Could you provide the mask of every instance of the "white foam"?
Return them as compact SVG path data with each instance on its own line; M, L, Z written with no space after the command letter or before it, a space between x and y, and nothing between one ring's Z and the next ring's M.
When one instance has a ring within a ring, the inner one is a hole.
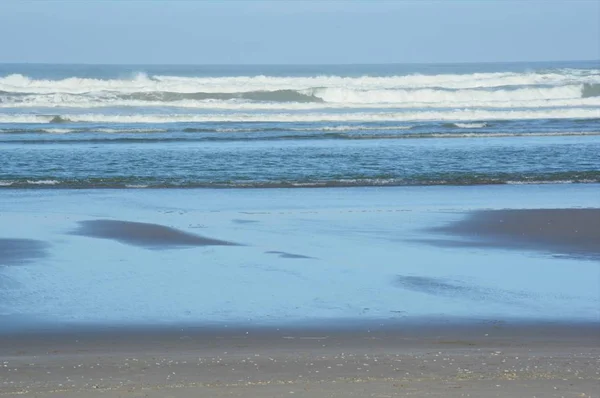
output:
M116 99L111 95L100 93L90 93L79 95L66 95L34 94L18 97L5 96L0 103L0 108L8 109L35 108L81 108L126 107L147 108L166 107L213 110L309 110L325 109L388 108L400 109L421 108L539 108L593 106L600 107L600 97L581 98L581 90L576 85L556 88L546 89L503 90L494 92L470 90L452 92L441 90L421 90L415 91L399 90L356 91L336 89L320 90L321 94L314 94L329 102L309 102L305 103L291 102L260 102L240 100L200 100L152 101Z
M469 129L476 128L483 128L487 126L487 123L483 122L479 123L475 122L476 123L454 123L454 127L455 126L459 128L465 128Z
M461 109L442 111L402 112L363 112L341 113L242 113L180 114L65 114L60 116L64 120L74 122L109 123L163 123L186 122L328 122L368 122L391 121L409 122L416 121L452 121L457 122L491 120L548 119L577 118L600 118L600 108L571 108L558 111L553 109L537 110L495 110ZM56 117L52 115L10 114L0 114L0 123L49 123Z
M59 181L55 180L27 180L28 185L29 184L36 185L55 185L60 183Z
M73 132L76 131L72 129L56 128L50 128L48 129L43 129L44 132L54 134L64 134Z
M479 102L508 103L523 101L563 99L580 99L582 90L582 85L569 85L560 87L542 88L525 88L509 90L462 90L454 91L435 89L420 89L416 90L398 89L376 90L361 90L342 88L315 89L311 94L329 103L376 104L386 103L397 104L407 103L412 104L417 103L421 104L432 103L437 104L441 103L458 105L463 104L475 104Z
M585 180L572 181L574 180L563 180L541 181L536 180L526 181L507 181L506 184L513 185L539 185L562 184L585 183L595 183L595 180L589 180L583 179Z
M530 133L509 132L505 133L427 133L414 136L414 138L430 137L433 138L495 138L518 137L556 137L579 136L599 136L600 132L538 132ZM401 137L412 138L411 134Z
M355 90L371 90L433 88L464 89L532 85L568 85L590 83L600 83L600 70L594 70L582 75L578 70L566 69L558 72L546 73L486 73L423 75L417 74L382 77L365 76L355 77L327 76L299 77L255 76L211 77L149 76L140 73L131 79L94 79L74 77L60 80L50 80L34 79L18 74L14 74L0 78L0 91L24 93L80 93L106 91L122 93L163 91L168 92L191 93L198 92L229 93L254 91L303 90L318 88L333 88Z
M325 131L364 131L375 130L379 131L388 130L409 130L414 126L364 126L342 125L337 126L327 126L320 128L291 129L297 131L312 131L316 130Z
M96 128L98 129L94 129L88 130L92 132L111 133L117 134L120 133L160 133L169 131L166 129L124 129L104 128Z

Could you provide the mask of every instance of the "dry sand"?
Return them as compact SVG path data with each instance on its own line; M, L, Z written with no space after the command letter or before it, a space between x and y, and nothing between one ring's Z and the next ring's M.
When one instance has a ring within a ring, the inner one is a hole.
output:
M441 322L424 322L420 324L379 326L362 324L346 329L327 326L299 329L202 328L121 330L53 332L1 336L0 345L0 396L51 397L322 397L392 397L399 396L464 397L598 397L600 382L600 329L598 324L509 324L498 322L463 324L445 324Z

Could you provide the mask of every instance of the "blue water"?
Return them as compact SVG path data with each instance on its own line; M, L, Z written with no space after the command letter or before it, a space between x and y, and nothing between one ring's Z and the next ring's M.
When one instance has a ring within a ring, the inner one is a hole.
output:
M273 66L0 65L0 189L57 188L287 187L557 183L600 183L600 63L589 62L425 65Z

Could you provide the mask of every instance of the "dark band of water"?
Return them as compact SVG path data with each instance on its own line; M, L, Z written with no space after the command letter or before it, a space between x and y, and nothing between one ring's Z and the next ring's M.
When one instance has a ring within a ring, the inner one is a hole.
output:
M182 178L151 178L140 176L135 177L73 178L40 177L5 179L0 181L0 189L128 189L151 188L159 189L174 188L293 188L357 187L416 186L446 185L463 186L475 185L530 184L541 184L600 183L600 170L589 172L565 172L549 174L530 175L510 174L482 175L447 175L435 174L402 178L387 176L372 178L319 179L259 180L233 181L201 179L193 180Z

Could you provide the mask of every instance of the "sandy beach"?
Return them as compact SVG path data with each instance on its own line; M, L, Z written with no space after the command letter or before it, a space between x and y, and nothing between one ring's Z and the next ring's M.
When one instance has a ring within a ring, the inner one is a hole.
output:
M448 323L434 321L409 325L355 324L346 330L329 325L303 329L218 329L202 328L84 331L3 336L0 342L1 368L0 372L1 396L52 397L176 397L216 396L265 397L297 396L310 397L396 397L409 396L454 397L472 396L477 397L539 396L556 397L597 397L600 365L599 329L597 324L566 324Z
M16 201L4 193L0 243L1 319L0 330L0 396L51 397L285 397L393 397L398 396L471 397L597 397L600 380L600 333L598 275L600 209L594 208L598 187L563 188L531 186L525 204L521 192L508 187L479 188L473 196L468 188L458 188L441 202L433 189L394 189L233 191L123 192L99 191L84 194L88 205L82 213L77 192L54 193L41 211L36 191Z

